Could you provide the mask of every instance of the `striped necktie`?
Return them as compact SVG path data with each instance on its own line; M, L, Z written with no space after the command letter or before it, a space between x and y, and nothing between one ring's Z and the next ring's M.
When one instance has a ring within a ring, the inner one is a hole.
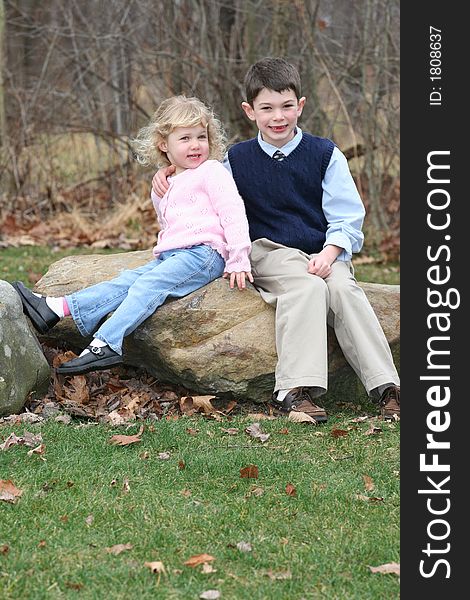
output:
M283 159L287 157L279 150L276 150L272 157L274 159L278 161L280 161L285 160Z

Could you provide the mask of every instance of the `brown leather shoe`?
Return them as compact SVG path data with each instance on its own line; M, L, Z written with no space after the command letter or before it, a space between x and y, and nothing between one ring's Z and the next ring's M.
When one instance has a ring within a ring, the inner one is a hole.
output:
M305 413L314 419L317 423L322 423L327 421L327 414L325 409L315 404L310 396L308 387L298 387L290 390L286 396L281 402L277 400L276 394L273 394L272 403L273 407L282 413L289 413L292 411Z
M381 414L382 418L388 420L400 419L400 386L389 386L384 392L380 400Z

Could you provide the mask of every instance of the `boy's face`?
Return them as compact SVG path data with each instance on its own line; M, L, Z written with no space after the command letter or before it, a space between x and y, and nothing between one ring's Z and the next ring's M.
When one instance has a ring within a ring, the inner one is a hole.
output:
M250 120L255 121L261 133L263 140L270 144L279 148L294 138L297 121L301 114L305 103L305 96L298 100L294 91L290 89L278 92L264 88L253 101L253 107L247 102L242 102L242 108Z

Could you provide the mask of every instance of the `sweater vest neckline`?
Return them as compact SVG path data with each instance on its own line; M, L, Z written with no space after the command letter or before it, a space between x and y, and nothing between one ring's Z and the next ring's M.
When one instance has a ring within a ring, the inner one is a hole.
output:
M293 160L298 152L302 151L306 143L306 137L305 132L302 132L302 136L299 142L295 148L281 161L275 159L262 148L257 138L253 138L259 151L263 156L265 160L268 160L278 164L276 168L280 168L281 165L290 159ZM282 152L280 148L277 149Z

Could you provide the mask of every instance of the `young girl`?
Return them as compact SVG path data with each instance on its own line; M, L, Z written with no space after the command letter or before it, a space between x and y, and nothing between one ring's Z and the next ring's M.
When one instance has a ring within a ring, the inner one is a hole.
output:
M176 96L162 102L147 127L141 129L133 144L139 162L144 165L175 166L175 172L167 192L161 199L152 191L152 199L161 229L153 252L155 259L141 267L124 271L114 279L102 282L61 298L45 297L32 292L20 282L13 283L22 300L24 311L39 332L45 333L65 316L71 315L82 336L93 334L93 340L80 356L58 367L57 372L64 374L81 374L110 367L123 362L122 353L123 338L133 331L169 298L183 297L221 276L229 278L230 288L244 289L246 279L253 282L249 260L251 245L244 206L233 179L219 161L224 155L224 137L221 124L212 111L196 98ZM112 315L100 325L101 320L113 311Z

